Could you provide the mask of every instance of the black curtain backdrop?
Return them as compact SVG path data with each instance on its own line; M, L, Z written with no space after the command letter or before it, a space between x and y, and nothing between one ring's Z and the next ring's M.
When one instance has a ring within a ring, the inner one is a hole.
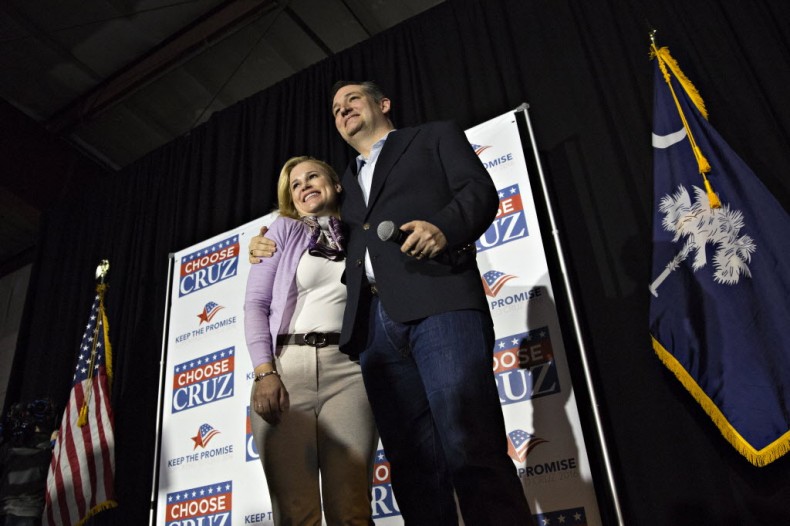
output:
M94 291L93 271L102 257L111 260L107 305L115 358L116 484L120 508L99 514L92 523L140 526L148 523L154 458L156 413L169 253L266 214L274 204L276 174L288 156L307 153L324 158L341 171L352 154L333 129L327 90L337 78L374 79L385 87L393 101L396 125L405 126L429 120L453 118L467 128L527 102L556 207L581 314L625 520L628 525L779 525L790 521L790 455L764 468L753 467L724 440L707 416L653 354L647 330L652 216L652 65L648 58L648 31L653 26L705 99L712 123L787 208L790 201L790 102L790 4L785 0L530 0L451 0L214 115L210 121L94 186L79 188L47 213L33 273L8 400L51 396L61 408L67 399L73 362Z

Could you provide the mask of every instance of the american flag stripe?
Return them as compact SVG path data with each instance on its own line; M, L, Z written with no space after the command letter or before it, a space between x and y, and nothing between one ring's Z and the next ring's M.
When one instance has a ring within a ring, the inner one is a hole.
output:
M54 482L55 486L54 491L51 487L52 476L48 482L47 500L54 499L58 502L58 507L53 506L49 508L48 518L52 520L51 524L68 524L71 513L69 508L74 509L76 504L73 500L69 502L68 495L65 490L66 482L64 479L64 474L71 474L72 471L70 463L70 459L75 457L68 453L69 445L71 441L67 438L70 434L67 431L63 436L63 440L59 440L51 464L50 475L54 475ZM64 421L63 425L68 429L69 425L71 410L71 400L64 416ZM67 450L67 454L63 454L63 449ZM59 517L54 516L54 513L58 513ZM70 448L73 450L73 443Z
M93 393L90 404L89 415L97 415L96 419L90 418L87 425L79 428L77 421L84 400L82 384L76 385L64 418L61 451L57 451L53 458L53 466L56 476L56 491L47 491L51 496L54 492L60 510L59 517L48 515L53 525L68 525L75 524L74 517L85 517L93 508L107 500L112 493L113 463L111 449L113 445L112 433L107 433L106 429L111 429L109 414L110 409L103 383L96 378L93 383ZM68 474L70 486L64 480L64 474ZM55 465L55 457L60 465Z
M105 392L106 385L101 381L99 385L100 396L98 397L97 412L101 417L99 421L101 424L98 428L100 436L100 443L102 446L102 456L103 476L100 487L102 488L102 498L108 498L107 485L108 481L111 492L114 469L114 434L105 430L112 430L110 418L111 411L110 404L110 393Z
M84 507L83 500L81 496L82 480L82 474L80 470L80 454L79 447L74 437L72 429L76 422L76 416L65 423L65 433L63 439L64 443L66 464L62 472L64 480L63 490L65 491L63 495L70 508L77 508L78 517L84 515ZM70 416L76 413L78 414L78 408L75 412L74 407L70 407ZM75 405L79 406L75 397L69 404L70 406ZM72 495L69 489L81 493L78 495ZM77 386L74 393L81 392L81 386Z
M72 425L70 429L72 432L72 440L76 451L79 456L79 462L73 466L75 483L78 479L82 485L75 484L75 493L77 496L79 512L81 517L85 515L89 507L86 500L90 498L92 484L96 467L93 456L88 453L94 451L90 438L89 429L84 429L89 426L80 427L77 425ZM85 404L85 386L81 391L82 399L78 399L77 407L80 408Z
M55 475L49 478L48 487L52 482L57 490L53 491L49 486L48 488L46 498L51 505L47 506L46 514L46 518L50 524L63 524L67 523L69 514L67 504L61 504L59 498L60 494L65 496L63 492L56 488L62 488L64 484L59 459L57 463L53 455L53 465L50 473ZM60 515L59 522L56 522L54 514L56 512ZM68 461L64 458L64 462Z

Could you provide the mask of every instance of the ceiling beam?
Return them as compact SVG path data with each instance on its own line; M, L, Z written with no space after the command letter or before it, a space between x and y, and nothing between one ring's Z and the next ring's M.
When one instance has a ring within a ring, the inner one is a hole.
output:
M54 114L45 125L47 129L55 133L68 132L80 123L93 118L100 113L116 105L137 91L209 47L255 20L258 16L275 10L281 7L277 0L228 0L219 6L169 38L136 61L113 74L103 82Z

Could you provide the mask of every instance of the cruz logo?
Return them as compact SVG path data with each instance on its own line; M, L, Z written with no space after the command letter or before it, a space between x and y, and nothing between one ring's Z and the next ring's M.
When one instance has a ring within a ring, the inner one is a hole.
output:
M500 202L496 217L492 224L480 239L476 241L477 251L480 252L519 239L524 238L529 235L520 192L519 185L515 184L499 191Z
M166 526L230 526L232 509L232 480L210 485L191 488L167 494L166 517Z
M238 237L237 235L218 242L213 245L184 256L181 260L179 298L234 276L237 274L239 250Z
M498 270L490 270L482 275L483 287L486 295L494 299L489 301L490 308L492 312L502 313L520 310L526 303L543 295L543 289L540 287L533 287L527 290L513 290L513 287L508 287L509 294L505 294L501 297L497 298L504 286L507 282L518 277L518 276L507 274Z
M492 146L486 145L482 145L474 144L472 143L471 145L474 150L476 155L480 157L481 153L491 147Z
M187 332L175 336L175 344L181 344L193 339L197 339L201 337L231 328L237 323L237 316L234 314L221 318L213 319L224 307L212 301L208 301L200 313L196 315L200 320L197 327Z
M385 456L384 450L378 450L376 456L373 473L372 500L372 514L374 519L400 515L400 511L394 496L391 484L391 472L390 465Z
M200 326L204 323L209 323L213 318L220 310L224 308L223 306L217 304L216 302L210 301L204 307L203 311L196 316L200 319Z
M482 275L483 285L486 295L493 297L497 295L506 282L517 277L518 276L506 274L503 272L496 270L491 270Z
M174 366L172 412L176 413L185 410L190 409L233 396L234 358L234 347L230 347L205 356Z
M247 405L245 437L245 454L246 462L257 461L261 458L251 430L250 407Z
M193 437L191 437L194 443L193 451L199 446L204 449L208 444L211 439L220 432L207 423L203 423L199 428L197 435Z
M522 429L517 429L508 433L508 454L515 462L524 463L531 450L537 446L548 441L528 433Z
M191 453L168 459L167 464L169 469L180 469L186 467L192 467L207 461L216 461L222 459L231 459L233 452L233 445L229 444L207 449L209 441L221 432L207 423L203 423L199 428L196 436L190 437L194 445ZM200 451L194 452L200 446ZM191 523L185 522L185 526Z
M525 341L530 342L535 348L535 354L541 349L547 353L551 353L551 345L547 326L527 332L507 336L496 341L494 351L494 370L500 401L503 405L520 402L560 392L560 388L556 366L553 360L548 360L537 362L529 369L524 369L519 367L521 347Z

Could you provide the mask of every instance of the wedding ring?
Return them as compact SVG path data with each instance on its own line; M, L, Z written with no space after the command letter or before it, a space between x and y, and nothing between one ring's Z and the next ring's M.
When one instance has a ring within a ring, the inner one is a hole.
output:
M253 251L251 248L249 251L249 255L251 256L253 255Z

